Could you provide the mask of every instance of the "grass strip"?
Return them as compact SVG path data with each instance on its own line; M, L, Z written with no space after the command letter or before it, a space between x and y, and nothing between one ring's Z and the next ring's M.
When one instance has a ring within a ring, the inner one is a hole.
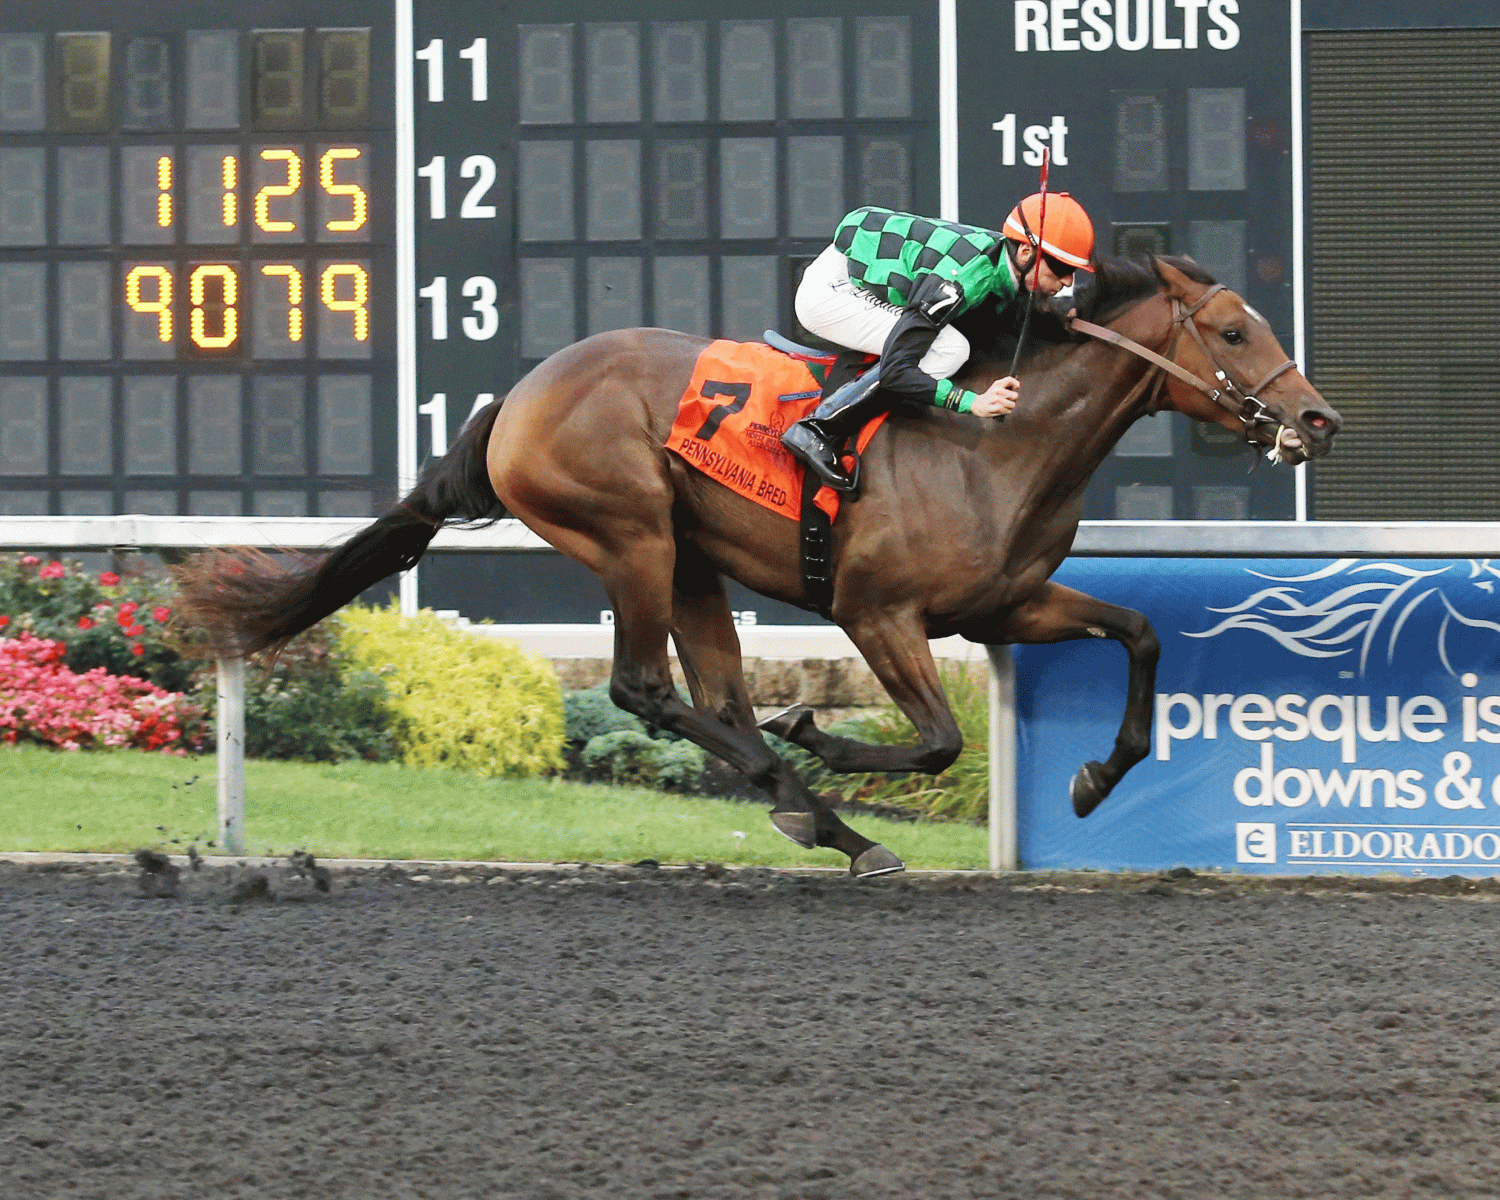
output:
M253 761L246 763L245 853L278 856L300 848L321 857L397 859L628 862L649 858L665 863L716 861L740 866L847 866L837 851L802 851L778 835L767 823L768 806L548 779L487 780L453 771L359 762L324 764ZM129 852L144 845L177 852L194 843L205 849L216 828L216 765L213 756L180 758L128 750L69 753L24 745L0 748L0 850L47 852ZM849 819L864 834L887 845L915 869L983 869L987 864L987 831L974 825L896 822L862 816Z

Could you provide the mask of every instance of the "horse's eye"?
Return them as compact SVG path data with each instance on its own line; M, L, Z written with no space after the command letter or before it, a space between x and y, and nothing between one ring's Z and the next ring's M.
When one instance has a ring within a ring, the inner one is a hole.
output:
M1221 336L1226 343L1232 345L1238 345L1244 342L1244 334L1238 329L1231 328L1222 332Z

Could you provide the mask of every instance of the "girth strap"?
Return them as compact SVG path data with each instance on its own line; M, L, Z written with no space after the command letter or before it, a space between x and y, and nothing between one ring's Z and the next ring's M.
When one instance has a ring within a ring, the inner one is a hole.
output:
M799 537L799 563L805 598L803 606L830 620L833 595L832 544L831 521L826 513L813 502L822 483L814 471L805 468L802 486Z

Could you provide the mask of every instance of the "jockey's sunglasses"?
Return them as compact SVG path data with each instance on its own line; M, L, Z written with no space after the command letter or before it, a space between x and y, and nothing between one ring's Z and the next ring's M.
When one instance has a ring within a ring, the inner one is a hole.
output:
M1045 252L1041 254L1042 260L1051 272L1059 279L1065 282L1071 278L1077 269L1074 265L1064 262Z

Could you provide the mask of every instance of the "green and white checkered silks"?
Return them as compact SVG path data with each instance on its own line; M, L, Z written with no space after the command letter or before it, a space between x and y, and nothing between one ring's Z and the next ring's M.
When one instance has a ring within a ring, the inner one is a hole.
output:
M886 303L905 308L917 276L931 272L957 282L965 295L960 313L994 294L1007 301L1019 290L999 233L978 227L926 218L876 207L863 207L848 214L835 230L834 244L849 260L851 279Z

